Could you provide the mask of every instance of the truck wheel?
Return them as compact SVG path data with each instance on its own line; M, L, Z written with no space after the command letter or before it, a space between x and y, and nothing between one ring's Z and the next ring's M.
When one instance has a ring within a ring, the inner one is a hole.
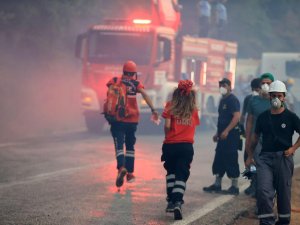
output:
M109 126L103 116L98 112L94 112L86 111L84 114L85 122L87 129L89 132L98 134L108 132L108 128Z

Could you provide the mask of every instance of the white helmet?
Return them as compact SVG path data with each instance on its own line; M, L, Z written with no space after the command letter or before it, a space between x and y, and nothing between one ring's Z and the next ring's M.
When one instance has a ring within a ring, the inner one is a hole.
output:
M287 91L285 84L282 81L276 80L270 84L270 88L268 92L270 93L271 92L279 92L286 93Z

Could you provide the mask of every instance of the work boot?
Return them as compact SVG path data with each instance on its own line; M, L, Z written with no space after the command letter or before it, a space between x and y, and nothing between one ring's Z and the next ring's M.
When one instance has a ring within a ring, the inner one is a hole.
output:
M246 195L251 196L255 195L255 188L252 182L251 183L248 188L245 189L244 192Z
M134 173L128 173L126 177L128 183L130 183L134 182L135 178L136 177L132 174Z
M227 189L228 190L223 190L222 192L223 194L234 195L239 195L239 188L232 186Z
M121 187L122 186L124 182L124 178L127 172L126 168L122 167L121 167L118 172L118 174L116 180L116 185L117 187Z
M168 203L165 211L168 212L174 212L174 206L175 206L173 202L171 201L168 202Z
M174 207L174 220L182 220L182 211L181 207L182 203L180 202L175 202Z
M213 192L217 193L221 192L221 186L218 186L214 184L211 185L207 187L203 187L203 191L210 193L214 193Z

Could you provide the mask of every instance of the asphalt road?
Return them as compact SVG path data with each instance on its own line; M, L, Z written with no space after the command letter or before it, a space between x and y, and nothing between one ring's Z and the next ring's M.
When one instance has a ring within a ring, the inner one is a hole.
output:
M119 191L115 186L116 164L111 136L100 136L90 135L84 132L70 134L8 143L0 143L0 225L65 225L134 224L138 225L143 224L173 224L174 222L172 214L165 214L165 172L160 161L162 135L147 136L138 134L136 149L136 165L135 169L136 181L131 184L126 183ZM203 193L202 187L211 184L214 179L211 173L211 166L213 158L215 145L211 139L213 133L201 131L196 133L196 141L194 147L195 153L184 201L183 210L184 220L174 224L187 224L197 219L232 197ZM225 177L223 188L227 188L231 182ZM246 181L241 178L240 182L241 186L246 186ZM244 164L240 163L241 172ZM240 161L243 156L240 152Z

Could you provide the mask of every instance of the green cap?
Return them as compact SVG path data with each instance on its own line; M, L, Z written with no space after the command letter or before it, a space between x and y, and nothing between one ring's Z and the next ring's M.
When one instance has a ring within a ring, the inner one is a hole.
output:
M273 80L272 81L273 83L274 79L274 76L270 73L265 73L260 76L260 80L267 79Z

